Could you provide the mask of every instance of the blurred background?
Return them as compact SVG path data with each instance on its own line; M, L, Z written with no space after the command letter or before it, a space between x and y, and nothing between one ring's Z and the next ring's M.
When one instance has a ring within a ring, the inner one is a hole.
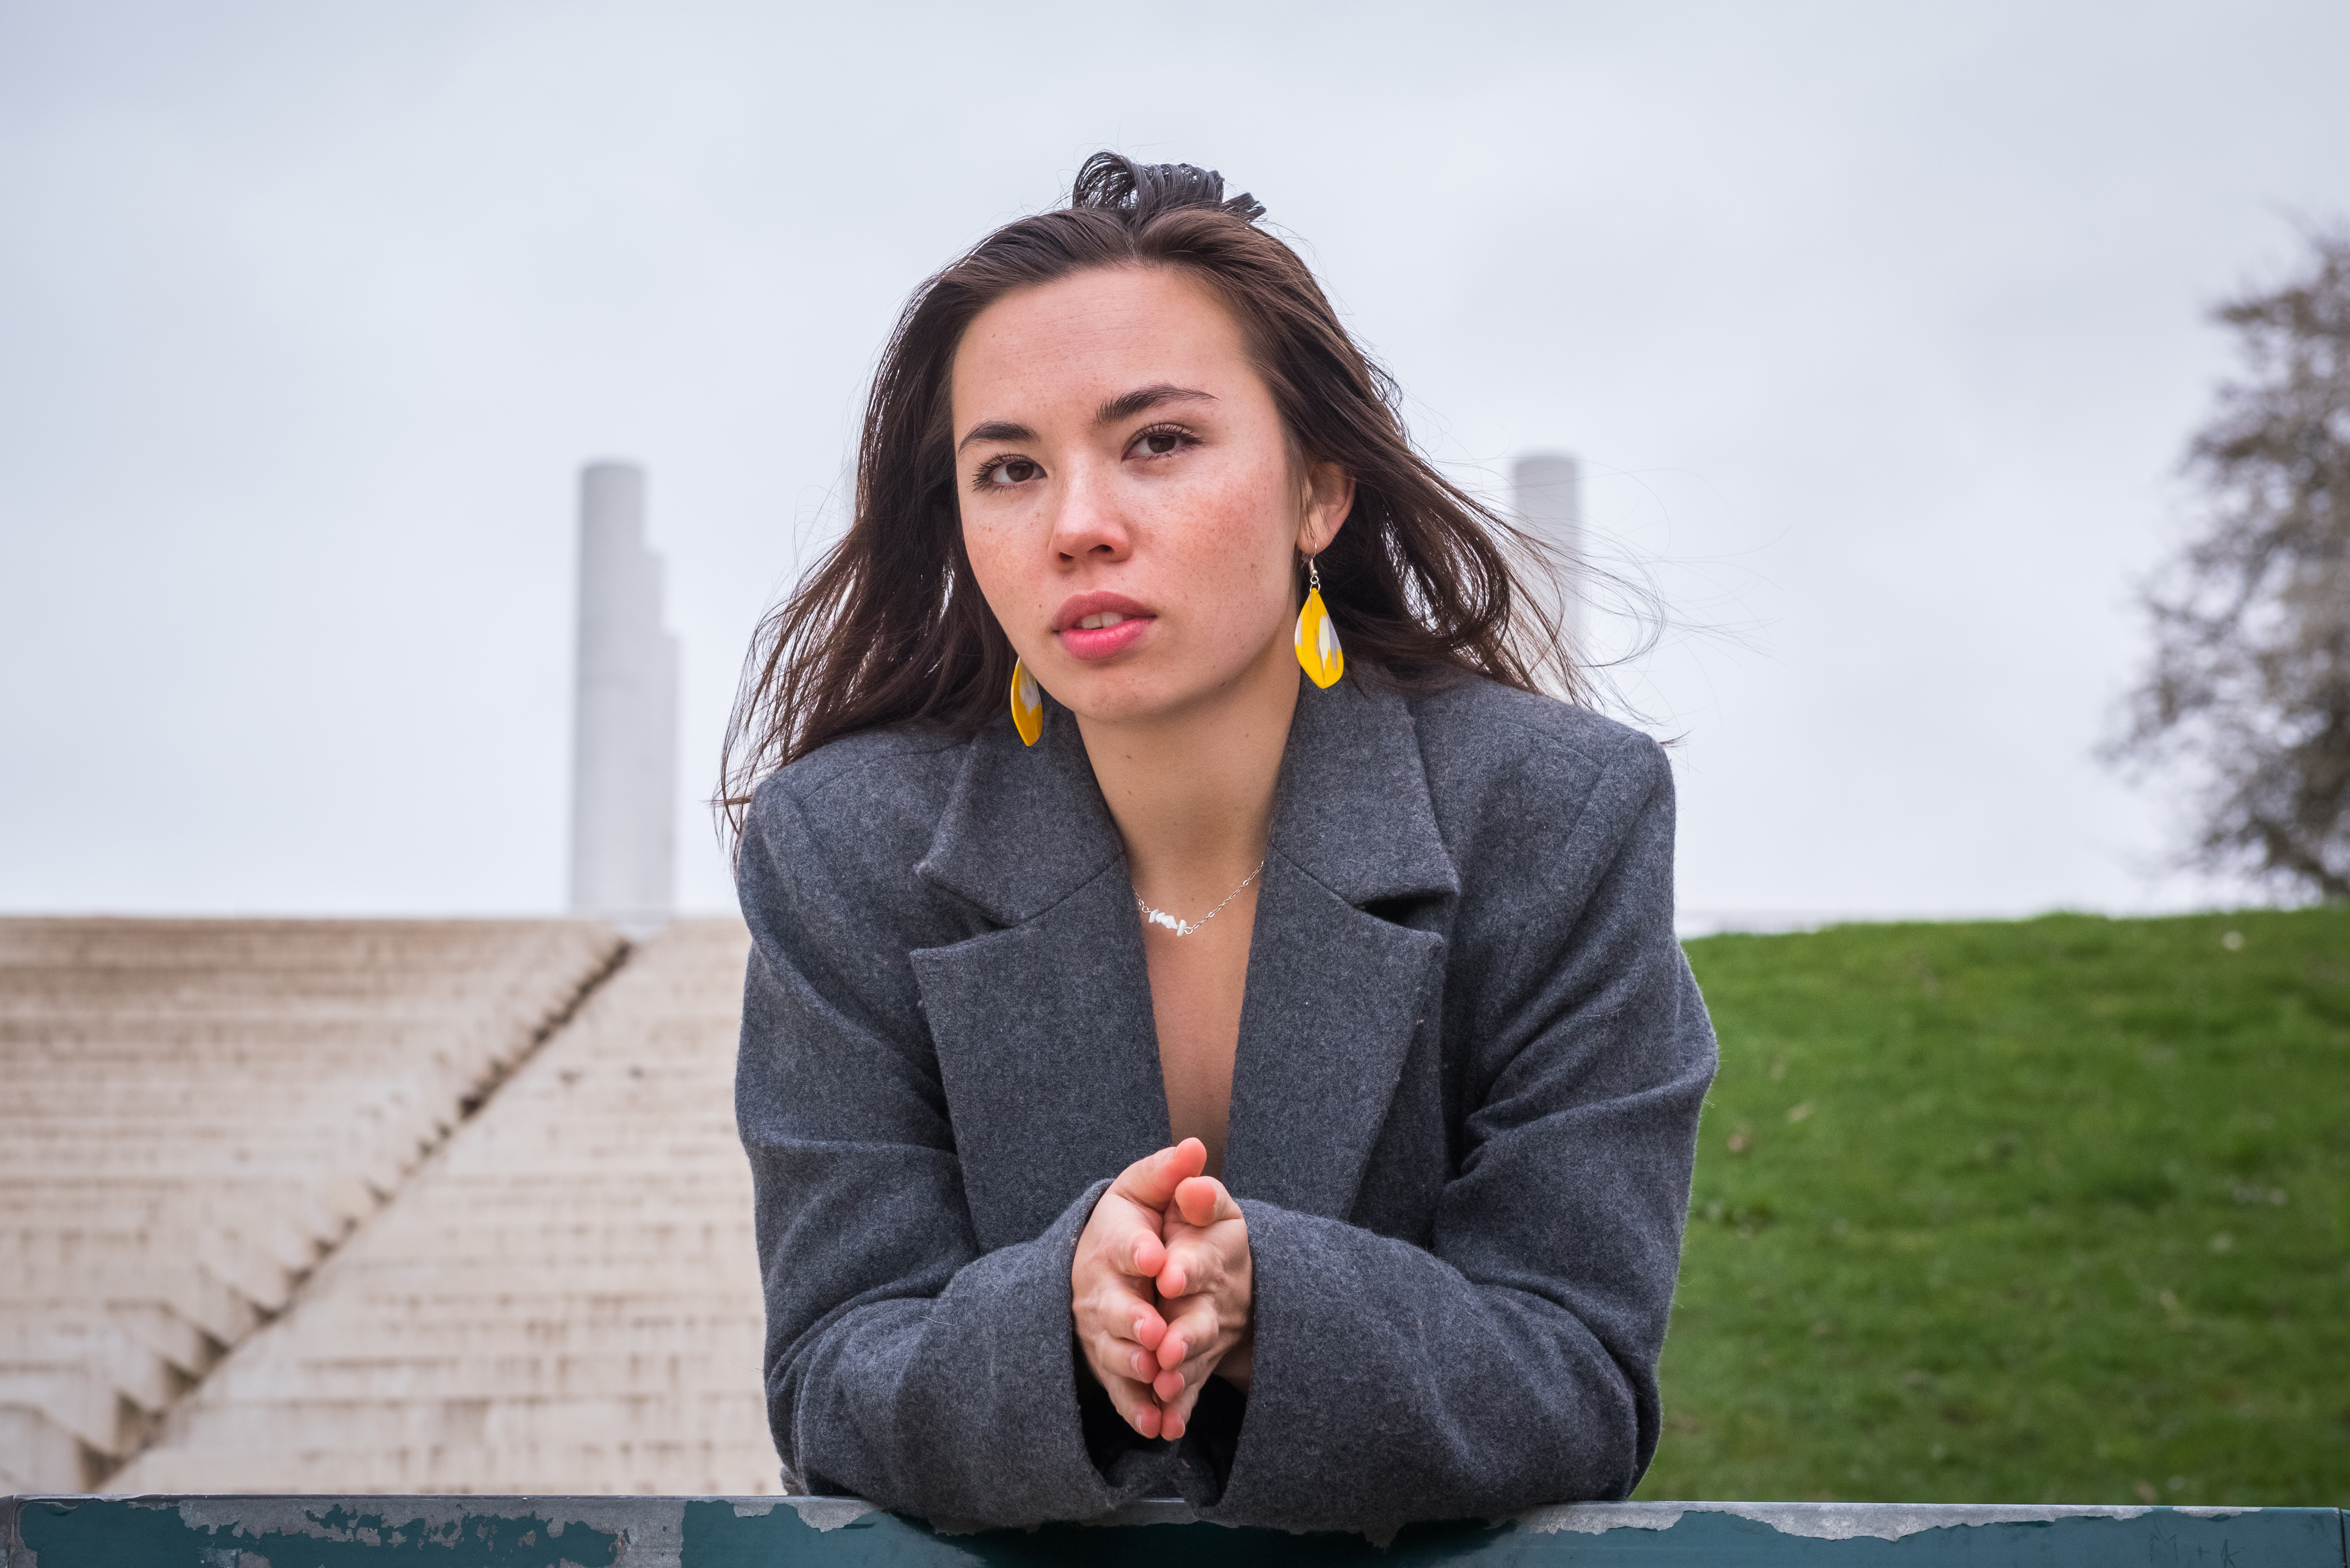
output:
M1117 16L1077 9L553 4L9 4L0 26L0 908L26 911L534 912L564 901L577 468L598 457L640 462L683 670L677 826L681 907L726 910L732 888L705 810L724 712L754 622L840 522L841 477L865 378L910 286L1002 220L1054 204L1092 149L1214 167L1263 200L1407 392L1413 433L1456 475L1497 494L1516 452L1573 452L1596 546L1654 570L1684 631L1619 679L1652 729L1683 735L1681 904L1697 914L1992 913L2192 907L2232 889L2169 870L2164 801L2128 788L2090 755L2144 651L2132 585L2176 541L2181 448L2230 359L2205 308L2294 262L2297 219L2350 209L2350 100L2334 78L2350 16L2334 4L1863 5L1221 6Z
M2211 308L2306 273L2310 234L2350 211L2350 11L2329 0L1884 7L1849 4L810 7L421 1L393 6L0 0L0 1478L12 1490L770 1490L745 1189L726 1099L743 937L706 801L740 663L755 623L840 527L862 385L910 286L1005 219L1055 205L1090 151L1211 166L1260 198L1404 390L1414 436L1459 481L1506 504L1520 455L1572 452L1593 556L1659 590L1671 624L1613 674L1627 714L1679 743L1680 907L1723 1041L1667 1374L1668 1434L1644 1496L2340 1503L2350 1450L2350 927L2340 907L2118 920L2307 895L2181 862L2197 821L2188 794L2099 761L2151 654L2137 588L2205 515L2181 461L2241 359ZM674 755L634 749L629 800L671 802L656 895L580 898L573 796L584 465L597 462L630 606L624 641L675 666Z

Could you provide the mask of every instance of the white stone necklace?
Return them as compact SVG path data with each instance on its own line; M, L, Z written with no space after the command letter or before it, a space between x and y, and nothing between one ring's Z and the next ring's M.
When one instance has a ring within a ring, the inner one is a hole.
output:
M1264 861L1261 859L1258 867L1228 896L1197 922L1186 922L1147 904L1139 894L1135 894L1138 909L1147 924L1161 926L1168 929L1177 937L1186 937L1199 931L1248 887L1263 870Z

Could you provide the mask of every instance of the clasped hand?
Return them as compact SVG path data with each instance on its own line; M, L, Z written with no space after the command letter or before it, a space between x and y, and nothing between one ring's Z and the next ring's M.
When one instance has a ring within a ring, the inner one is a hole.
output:
M1073 1324L1085 1363L1134 1429L1145 1437L1180 1438L1208 1376L1217 1373L1245 1388L1251 1365L1251 1257L1244 1216L1221 1182L1203 1175L1207 1151L1198 1138L1188 1138L1131 1165L1101 1198L1080 1237L1072 1269Z

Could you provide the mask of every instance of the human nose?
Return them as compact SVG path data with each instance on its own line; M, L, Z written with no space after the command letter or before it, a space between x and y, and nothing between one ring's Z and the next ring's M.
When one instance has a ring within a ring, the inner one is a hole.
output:
M1052 547L1064 563L1123 560L1132 552L1131 533L1118 495L1113 475L1090 463L1064 471L1065 481L1053 521Z

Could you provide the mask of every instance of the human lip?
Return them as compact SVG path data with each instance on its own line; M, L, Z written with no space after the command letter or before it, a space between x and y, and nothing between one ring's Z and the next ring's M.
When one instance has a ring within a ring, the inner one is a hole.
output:
M1147 635L1156 618L1147 607L1121 595L1097 592L1075 596L1064 603L1054 618L1054 628L1065 650L1082 660L1102 659L1130 648Z
M1104 624L1115 625L1118 619L1152 618L1154 613L1139 603L1121 595L1097 591L1073 596L1061 606L1054 618L1053 629L1056 632L1065 632L1089 619L1096 620L1096 628Z

